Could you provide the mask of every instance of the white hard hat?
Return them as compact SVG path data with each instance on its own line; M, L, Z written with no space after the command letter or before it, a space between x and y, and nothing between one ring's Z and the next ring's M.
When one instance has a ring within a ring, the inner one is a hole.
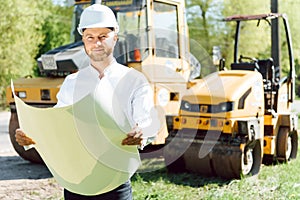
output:
M90 28L103 28L110 27L114 28L115 32L118 33L119 29L119 27L115 16L112 10L108 7L104 5L98 4L94 4L90 6L86 8L85 8L81 15L80 20L80 22L77 29L80 34L82 35L83 33L83 29Z

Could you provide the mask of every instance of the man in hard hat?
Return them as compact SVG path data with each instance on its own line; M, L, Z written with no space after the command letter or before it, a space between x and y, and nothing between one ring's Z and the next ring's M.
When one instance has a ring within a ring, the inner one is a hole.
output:
M119 28L115 16L111 9L106 6L98 4L95 4L86 8L81 15L78 31L82 36L85 50L90 59L90 65L76 73L67 76L57 95L58 100L56 107L68 106L73 104L87 95L93 93L98 97L100 102L123 130L129 130L127 135L122 142L123 145L142 145L146 144L148 139L155 137L155 133L148 137L144 137L145 133L150 130L146 128L150 126L152 122L150 113L153 106L153 93L147 79L139 72L117 63L113 55L114 47L117 41L117 35ZM94 196L87 196L73 193L65 189L64 194L65 199L100 199L127 200L132 199L132 194L130 181L129 180L113 190L109 192ZM16 141L23 146L34 144L34 141L30 138L21 130L17 128L16 133Z

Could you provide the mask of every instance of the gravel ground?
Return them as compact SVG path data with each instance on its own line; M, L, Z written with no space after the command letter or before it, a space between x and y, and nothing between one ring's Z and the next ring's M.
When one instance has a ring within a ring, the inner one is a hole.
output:
M44 200L48 199L55 200L63 199L62 189L53 178L51 174L47 168L43 165L38 164L34 164L24 160L20 157L17 154L10 143L8 131L9 112L0 112L0 200Z

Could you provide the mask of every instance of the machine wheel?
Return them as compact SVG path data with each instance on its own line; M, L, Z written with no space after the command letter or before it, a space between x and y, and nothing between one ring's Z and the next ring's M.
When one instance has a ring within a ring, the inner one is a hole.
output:
M38 153L35 148L30 149L26 151L25 151L23 147L18 144L15 139L15 130L20 127L19 126L18 117L16 112L11 112L10 122L9 125L9 129L10 139L13 146L15 150L23 159L36 163L44 164L43 160L42 159Z
M258 140L253 143L246 145L242 154L241 159L241 176L249 175L253 176L259 173L262 161L262 155L261 144L259 140Z
M176 160L166 166L168 171L168 172L173 173L181 173L185 172L185 165L184 160L182 155L181 157L180 157Z
M261 141L257 140L250 143L239 146L220 146L214 149L212 157L212 168L215 174L220 177L226 179L239 179L245 176L254 176L258 174L260 170L262 159L262 154Z
M296 158L297 154L298 144L298 137L296 132L289 132L289 128L287 127L281 127L279 130L277 137L277 143L276 148L277 152L277 160L280 162L286 162L292 159Z
M181 151L180 148L180 146L185 146L181 143L177 142L170 143L174 139L171 135L176 134L177 130L173 130L169 132L169 136L166 138L166 142L163 149L163 155L166 168L169 173L182 173L186 171L184 156Z
M245 175L249 174L252 168L253 164L253 149L247 148L245 152L242 155L242 160L241 164L242 174Z

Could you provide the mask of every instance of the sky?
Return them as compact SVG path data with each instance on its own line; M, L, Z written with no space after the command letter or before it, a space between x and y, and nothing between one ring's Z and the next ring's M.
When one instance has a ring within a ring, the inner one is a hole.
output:
M51 1L55 4L62 4L63 2L63 0L53 0Z
M53 0L51 1L55 4L61 5L64 5L64 3L66 0ZM68 0L67 1L69 5L73 5L74 1L75 0Z

